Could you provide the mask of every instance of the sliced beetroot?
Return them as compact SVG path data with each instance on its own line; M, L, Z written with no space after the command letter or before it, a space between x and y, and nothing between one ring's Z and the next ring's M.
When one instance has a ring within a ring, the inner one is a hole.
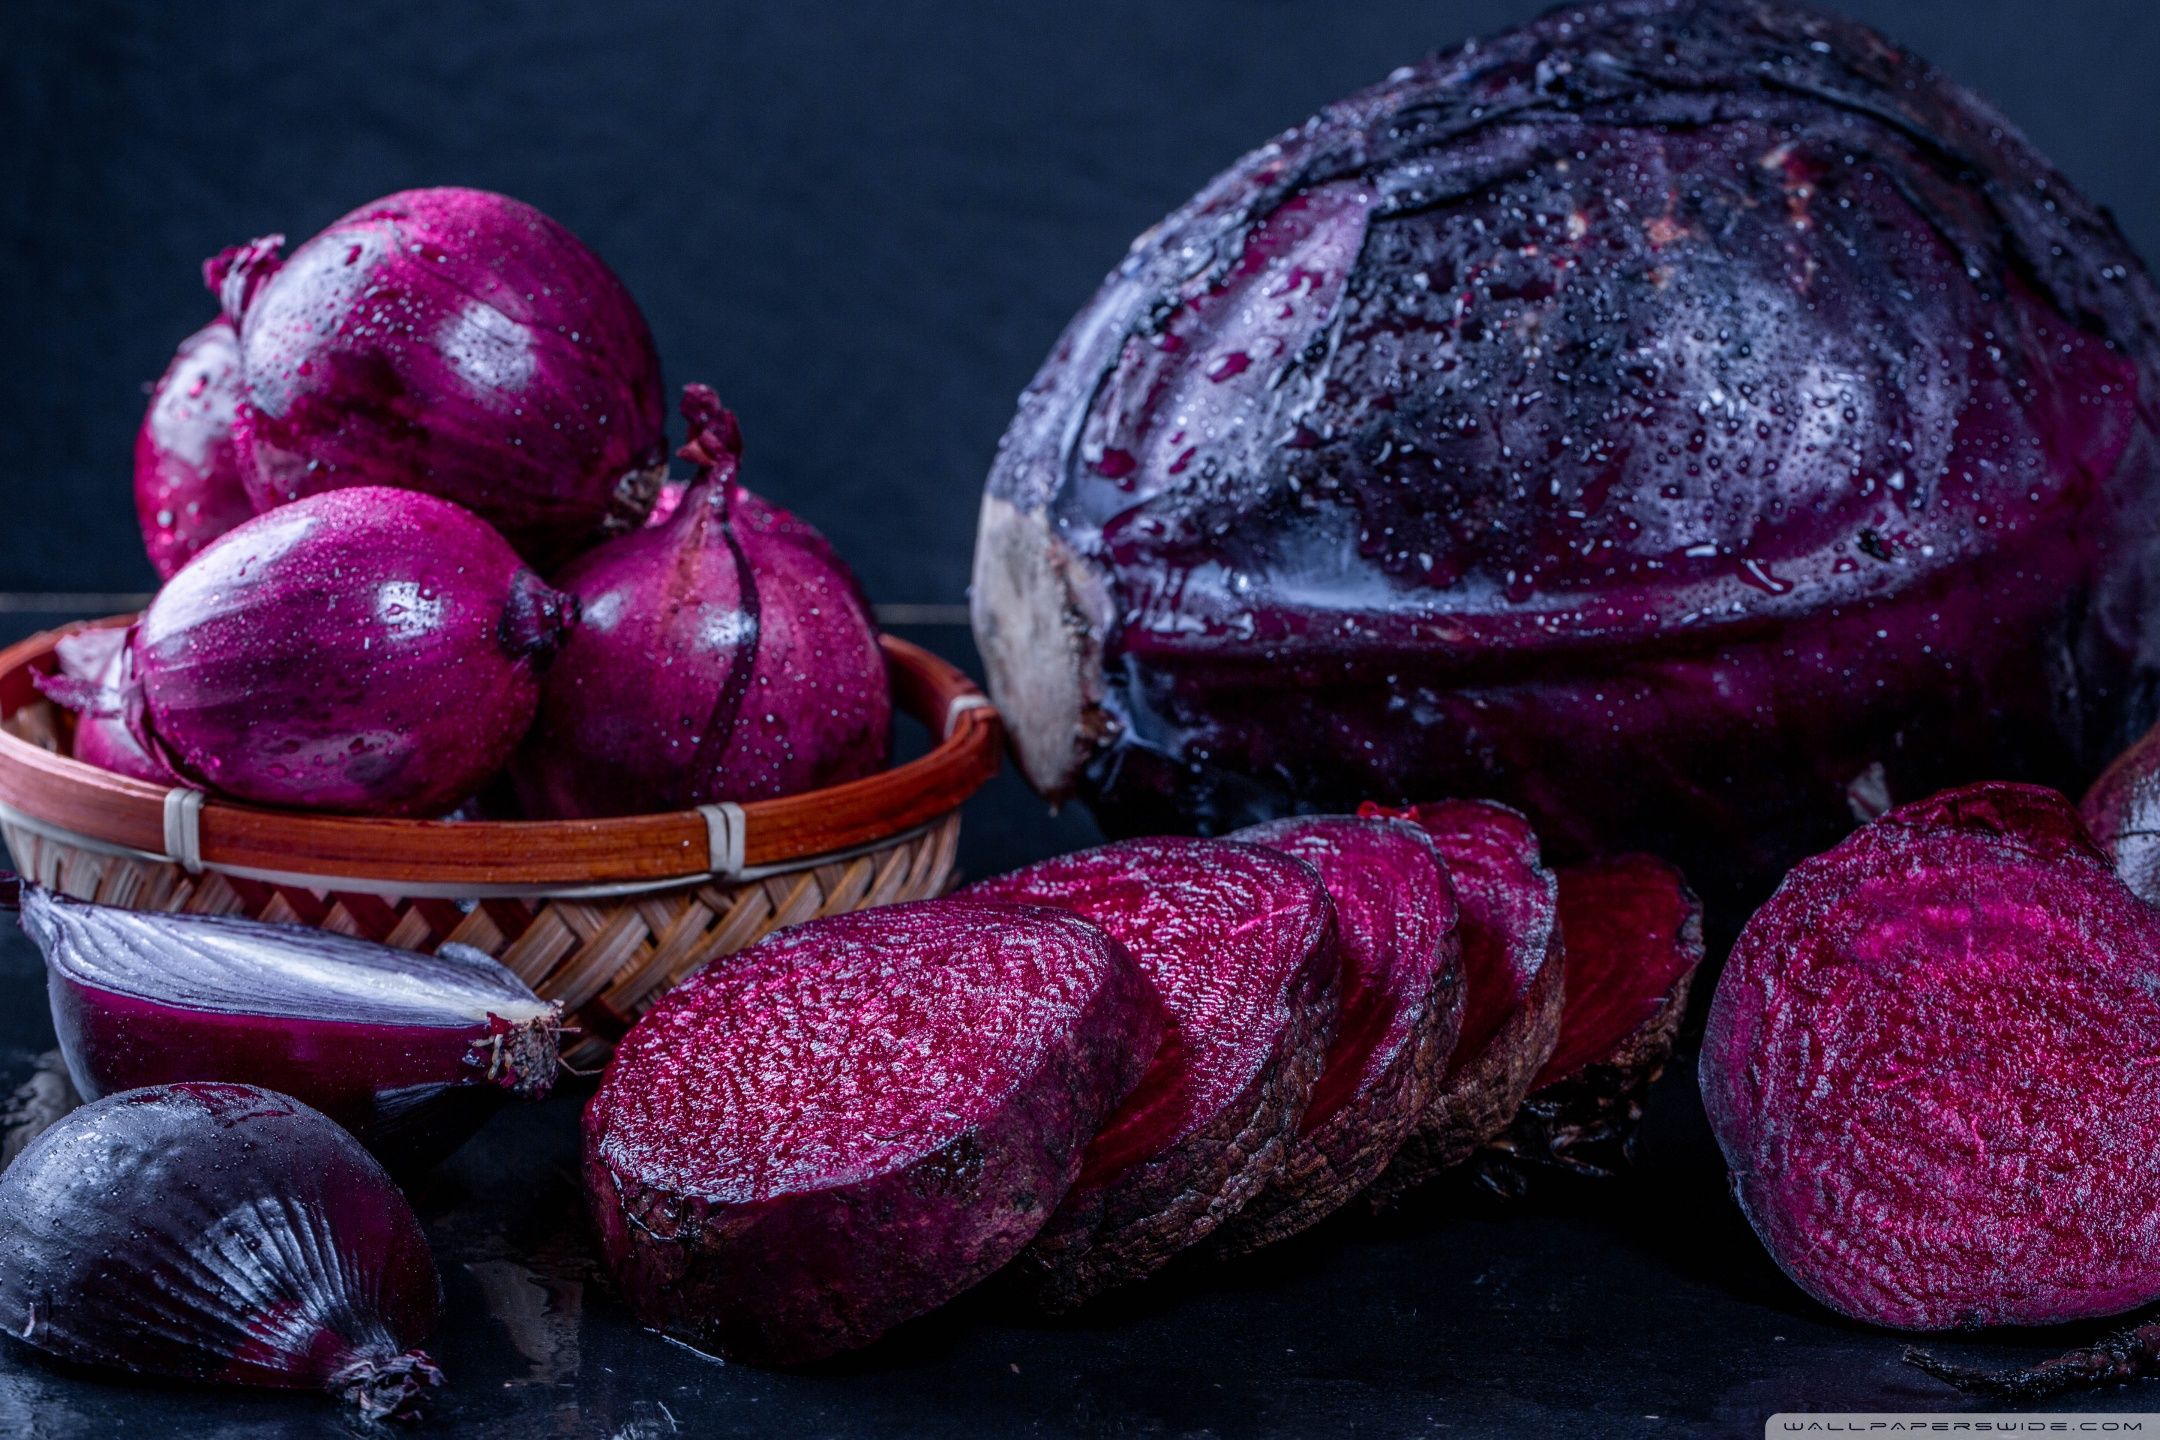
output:
M1522 1193L1534 1169L1550 1168L1587 1177L1607 1178L1631 1167L1645 1094L1669 1059L1696 969L1703 958L1702 906L1676 869L1654 857L1634 855L1563 869L1558 873L1558 918L1565 956L1564 1007L1558 1041L1513 1123L1479 1158L1479 1179L1505 1196Z
M643 1322L734 1359L781 1364L812 1360L869 1343L892 1326L936 1307L1005 1264L1031 1240L1073 1181L1091 1135L1132 1088L1162 1040L1160 1004L1129 956L1095 926L1059 910L951 899L887 907L808 922L707 967L664 998L630 1030L584 1118L584 1177L606 1259Z
M1215 1233L1214 1245L1225 1254L1244 1253L1295 1234L1338 1209L1382 1174L1441 1087L1462 1021L1464 1003L1456 899L1444 862L1430 837L1416 825L1394 820L1323 816L1290 818L1247 828L1230 837L1284 852L1313 865L1335 905L1342 967L1340 1016L1320 1076L1280 1175Z
M1563 964L1555 876L1543 866L1536 834L1521 813L1490 802L1449 800L1394 810L1367 803L1360 815L1409 819L1427 830L1447 865L1457 897L1466 1000L1464 1018L1443 1085L1371 1194L1376 1204L1385 1204L1468 1158L1510 1124L1558 1040L1563 1000Z
M1743 930L1717 983L1700 1065L1704 1103L1743 1208L1771 1254L1801 1288L1839 1312L1881 1325L1927 1330L1995 1324L2039 1324L2115 1314L2160 1298L2160 1072L2148 1062L2160 1051L2160 910L2141 903L2116 875L2064 797L2040 787L1994 783L1961 788L1891 812L1795 870Z
M1334 1027L1340 962L1331 902L1315 870L1302 860L1242 842L1164 837L1126 841L1052 859L978 884L969 894L1052 905L1084 915L1126 946L1163 1000L1171 1028L1140 1085L1090 1145L1076 1185L1023 1258L1028 1280L1046 1308L1065 1309L1154 1272L1181 1250L1205 1238L1280 1175L1318 1079Z

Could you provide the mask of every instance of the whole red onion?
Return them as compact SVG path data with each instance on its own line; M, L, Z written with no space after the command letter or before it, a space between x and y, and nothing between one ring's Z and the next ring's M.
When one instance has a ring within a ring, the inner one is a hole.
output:
M223 795L263 804L385 815L438 815L468 798L502 765L530 723L538 697L537 676L575 620L575 604L540 581L490 527L462 507L415 491L364 486L327 492L259 515L213 544L172 579L145 612L133 644L141 691L130 715L149 747L191 781Z
M208 543L253 515L255 508L243 485L232 433L241 388L238 346L233 326L220 318L187 337L154 389L135 444L134 489L137 514L148 556L161 579L167 579Z
M288 1096L244 1084L188 1083L126 1091L78 1108L36 1138L0 1176L0 1325L22 1342L75 1364L199 1382L328 1392L352 1403L368 1418L415 1418L424 1391L443 1380L433 1361L413 1347L436 1327L442 1301L439 1277L416 1216L382 1169L338 1124Z
M667 522L608 542L581 557L556 578L587 616L547 676L532 733L511 764L523 808L536 817L632 813L781 795L859 777L883 766L889 741L891 694L874 621L851 573L819 532L735 482L741 444L734 418L707 386L687 386L682 407L694 434L683 455L701 465L699 479Z
M495 193L447 187L400 192L352 211L279 262L277 235L223 253L206 270L238 332L245 382L237 434L242 471L257 510L342 486L394 485L423 490L462 504L488 520L536 564L569 555L619 509L625 525L640 519L665 468L664 396L657 356L646 321L615 274L567 230L531 206Z

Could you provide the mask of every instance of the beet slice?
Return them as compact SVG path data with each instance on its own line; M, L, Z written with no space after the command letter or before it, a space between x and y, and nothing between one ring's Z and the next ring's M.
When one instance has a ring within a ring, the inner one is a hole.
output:
M1242 1254L1291 1236L1338 1209L1381 1175L1442 1085L1462 1021L1464 1003L1455 893L1433 839L1417 826L1394 820L1319 815L1290 818L1249 827L1229 837L1294 855L1315 867L1335 906L1342 960L1341 1013L1313 1095L1279 1176L1214 1234L1212 1244L1224 1255Z
M2160 1297L2160 1069L2160 915L2119 880L2065 798L2042 787L1993 783L1956 789L1889 813L1795 870L1740 934L1712 999L1701 1065L1703 1100L1742 1207L1771 1254L1800 1288L1846 1316L1921 1331L1992 1324L2040 1324L2116 1314Z
M1125 945L1158 991L1170 1020L1165 1042L1140 1084L1089 1146L1078 1181L1023 1258L1025 1279L1046 1309L1063 1310L1154 1272L1179 1251L1204 1239L1280 1174L1314 1090L1334 1027L1340 962L1332 905L1315 870L1302 860L1243 842L1162 837L1127 841L1055 858L978 884L968 894L1059 906L1089 917Z
M659 1002L630 1030L584 1118L584 1180L607 1260L623 1292L645 1324L730 1357L765 1364L801 1363L867 1344L892 1326L936 1307L1006 1263L1029 1242L1074 1179L1090 1137L1137 1080L1162 1041L1163 1021L1153 990L1125 951L1090 923L1055 909L936 899L814 920L706 967Z
M1669 1059L1703 949L1702 906L1677 869L1654 857L1631 854L1558 871L1558 918L1565 956L1563 1017L1557 1043L1513 1122L1478 1158L1478 1179L1504 1197L1520 1197L1536 1171L1548 1169L1588 1178L1610 1178L1631 1168L1645 1095Z
M1562 1020L1563 966L1555 875L1543 866L1536 834L1521 813L1491 802L1451 800L1396 809L1366 804L1361 816L1410 819L1427 831L1448 866L1457 897L1466 995L1464 1019L1443 1085L1428 1104L1421 1121L1369 1194L1382 1207L1466 1159L1507 1127L1554 1049Z

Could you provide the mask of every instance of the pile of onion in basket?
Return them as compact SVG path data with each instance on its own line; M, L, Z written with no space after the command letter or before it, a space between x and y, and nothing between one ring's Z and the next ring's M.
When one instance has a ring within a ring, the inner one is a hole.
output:
M662 811L785 795L875 772L887 759L892 703L873 618L851 573L816 530L740 486L738 426L707 387L685 388L690 477L668 484L661 368L645 320L621 283L570 233L526 204L481 191L434 189L403 192L355 210L281 260L282 236L226 251L205 267L224 315L187 340L154 393L136 448L136 502L150 556L166 583L131 632L78 634L62 643L47 694L77 712L75 755L121 773L251 803L367 815L560 818Z

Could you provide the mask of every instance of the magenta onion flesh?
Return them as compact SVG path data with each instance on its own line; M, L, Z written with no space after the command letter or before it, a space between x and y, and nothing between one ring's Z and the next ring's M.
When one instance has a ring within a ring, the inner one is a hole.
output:
M439 815L467 799L504 763L530 723L538 697L538 675L575 619L575 605L540 581L492 529L460 506L413 491L364 486L327 492L260 515L216 542L169 583L144 614L134 643L141 702L131 711L151 748L188 779L222 795L263 804L382 815Z
M511 770L522 804L533 817L589 816L677 809L710 802L764 799L858 778L883 766L890 742L891 692L874 620L852 574L818 531L738 485L739 431L710 388L693 384L682 401L693 435L683 454L700 465L700 476L666 523L612 540L576 560L555 579L581 606L584 618L544 680L537 719Z
M413 1418L441 1372L416 1347L436 1326L442 1301L439 1277L418 1221L385 1172L344 1129L292 1098L252 1086L191 1082L124 1092L78 1108L40 1136L0 1175L0 1328L43 1353L91 1367L199 1382L330 1392L372 1418Z
M74 1086L86 1099L152 1084L205 1079L260 1085L293 1096L344 1125L394 1168L431 1164L464 1140L504 1098L539 1099L553 1088L561 1012L486 954L455 943L424 955L318 929L218 916L136 911L87 903L26 884L21 891L21 922L45 957L54 1025Z
M353 210L278 262L279 236L224 252L207 270L238 333L245 384L237 433L242 472L257 510L346 485L397 485L437 494L484 516L536 565L564 559L612 518L627 526L641 518L665 470L665 398L657 355L645 319L618 278L578 238L530 205L490 192L447 187L400 192Z
M33 673L33 681L48 699L76 713L71 752L75 759L112 772L166 786L183 783L172 769L143 746L128 722L128 708L137 688L134 676L133 627L101 627L75 631L62 636L54 645L57 674Z
M1245 156L1144 237L1067 330L1026 394L989 475L972 599L991 686L1031 780L1088 797L1113 832L1224 831L1256 819L1382 797L1487 795L1526 810L1558 861L1639 849L1675 860L1712 904L1754 904L1792 861L1837 839L1874 791L1900 800L1987 775L2080 784L2153 714L2160 533L2160 299L2117 228L1988 106L1915 56L1852 21L1767 0L1613 0L1565 7L1522 28L1409 65Z
M137 435L134 456L134 495L139 524L150 562L161 579L168 579L207 544L256 513L242 478L232 434L241 387L237 338L231 324L218 319L187 338L152 391L150 404Z

